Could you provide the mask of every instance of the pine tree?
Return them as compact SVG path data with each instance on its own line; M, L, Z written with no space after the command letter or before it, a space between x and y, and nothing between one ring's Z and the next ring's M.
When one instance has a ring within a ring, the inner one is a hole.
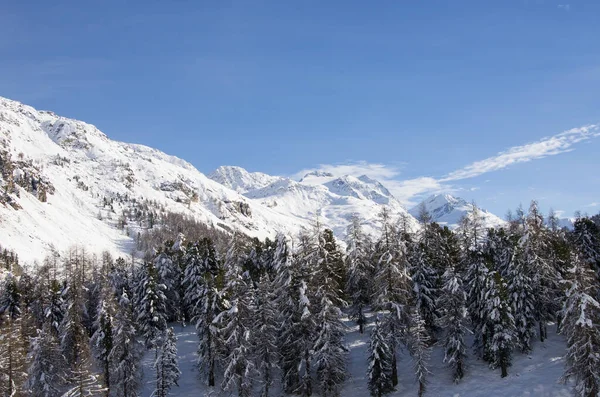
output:
M325 397L337 397L340 393L340 388L346 377L346 367L345 363L346 355L346 349L343 344L343 336L345 332L341 319L342 314L340 309L333 303L332 298L335 294L329 295L322 287L318 295L321 299L320 304L320 309L316 321L319 328L314 347L314 354L318 379L321 393Z
M112 348L109 355L109 359L111 364L111 387L119 397L134 397L138 395L138 389L140 385L140 369L141 353L139 344L137 340L134 316L131 303L126 291L124 289L119 297L118 308L115 315L113 327L113 337Z
M448 267L443 276L443 287L438 302L441 314L439 321L440 327L445 333L443 341L444 345L444 361L452 370L454 383L458 383L465 375L466 345L464 339L466 333L469 332L466 325L467 321L466 296L461 278L456 273L453 267Z
M72 274L70 282L67 287L63 292L66 306L65 314L61 322L59 329L59 334L61 350L63 356L70 370L76 370L75 366L82 361L81 355L89 352L89 339L87 331L83 324L85 308L82 291L81 279L75 273ZM87 356L82 360L88 360Z
M430 356L430 348L428 347L429 337L425 328L425 323L420 314L418 309L416 308L412 310L409 330L407 344L409 351L413 359L413 365L416 379L419 385L418 396L422 397L426 390L427 377L431 372L427 369Z
M374 267L371 261L371 244L370 239L366 236L362 230L361 221L357 216L353 216L347 232L348 237L347 242L347 254L346 258L348 271L348 279L346 290L352 301L351 314L351 318L355 320L359 327L359 332L364 334L364 328L367 322L365 314L365 307L371 303L373 292L373 285Z
M426 255L425 248L422 244L418 244L413 251L411 258L411 267L410 272L412 283L413 296L416 307L425 323L425 326L429 335L433 337L437 329L436 324L439 315L436 302L438 294L436 286L437 282L437 275L436 271L427 260Z
M468 250L465 255L468 264L464 278L467 282L467 306L474 335L473 346L477 353L485 358L484 346L488 343L487 340L488 336L484 331L485 324L486 320L485 316L486 300L485 294L486 282L490 271L485 261L483 253L477 250Z
M282 388L287 393L292 393L300 387L299 367L302 354L302 346L296 343L299 339L301 313L299 301L301 281L300 268L295 266L297 264L292 262L292 256L289 250L285 236L277 235L274 259L274 266L276 271L275 286L276 303L279 314L278 319L280 326L277 344L280 357L280 366L282 374Z
M177 341L172 326L166 330L165 334L161 339L163 342L159 350L158 358L154 361L154 367L158 375L156 388L152 396L161 397L167 397L171 388L175 385L178 386L178 383L181 373L178 366L177 357Z
M301 314L299 323L295 324L297 331L298 339L290 342L298 346L297 350L300 351L299 374L300 378L298 388L296 391L304 397L312 396L312 389L311 366L314 353L314 331L316 326L314 316L310 309L310 301L308 295L308 289L305 281L301 281L298 301L299 305L298 309Z
M42 329L37 331L37 336L31 340L31 351L28 357L30 364L28 370L27 392L34 396L45 397L51 397L58 396L62 385L62 381L61 376L63 369L61 365L60 351L57 339L51 331L49 323L46 323Z
M25 357L27 348L22 336L22 307L21 309L22 297L21 292L18 287L18 282L15 276L9 272L5 277L1 294L0 295L0 393L6 396L18 396L21 389L26 378Z
M238 396L243 397L250 396L252 391L252 376L254 369L254 364L252 359L251 332L250 328L253 303L251 287L251 281L249 273L243 271L242 266L243 257L240 251L239 243L234 235L230 244L225 263L226 273L225 278L226 282L225 295L229 297L230 307L218 315L214 321L221 326L220 337L228 353L223 359L224 372L222 384L223 389L229 391L236 389Z
M97 316L95 324L95 331L92 337L92 342L94 349L95 356L102 370L103 380L109 396L111 387L111 368L109 356L113 347L114 322L114 317L117 310L116 303L113 290L105 282L101 295L102 295L97 312Z
M181 308L181 302L179 293L181 289L181 284L183 276L179 264L174 261L176 254L172 249L173 243L169 241L165 245L161 252L158 253L154 259L154 265L157 270L159 279L161 284L165 285L166 307L168 315L168 321L183 321L183 314Z
M485 306L481 316L484 320L482 332L486 336L484 348L485 355L488 359L492 368L501 367L501 377L506 377L508 368L511 364L511 353L514 342L515 327L513 314L510 305L509 305L505 282L497 271L491 271L487 273L485 285L483 292L485 299Z
M568 281L567 299L563 309L564 323L562 331L567 337L566 370L562 379L565 381L571 378L575 379L575 391L578 396L587 397L600 395L600 304L594 297L599 287L598 283L594 278L593 271L576 253L572 259L572 266L569 270Z
M579 217L574 223L573 238L574 245L579 253L580 260L586 264L596 272L597 279L600 279L600 229L591 219Z
M520 255L520 249L514 259L509 265L506 278L509 300L514 317L517 334L516 335L519 346L524 353L530 353L532 340L535 336L536 317L535 316L536 311L535 307L538 303L534 291L534 287L533 280L530 274L528 265Z
M548 260L548 254L550 250L548 234L544 226L544 220L537 207L537 202L532 201L528 214L525 221L525 231L519 242L519 250L520 254L516 258L524 262L523 271L530 275L533 294L537 298L533 307L535 319L539 324L539 335L542 342L547 336L547 329L546 324L550 321L555 320L557 312L559 308L556 303L557 289L558 291L557 283L559 276Z
M376 291L374 301L376 308L387 311L382 323L388 338L388 345L391 350L392 361L391 366L391 381L394 388L398 383L396 352L397 345L402 335L403 329L407 328L409 316L408 309L411 295L410 288L410 277L408 273L408 258L405 238L397 240L397 234L391 223L389 212L385 207L380 216L382 227L382 235L375 248L375 257L377 261L377 272L375 278Z
M197 333L199 337L198 360L200 369L206 377L208 386L215 386L215 379L216 363L222 348L219 341L220 336L218 327L214 322L215 319L223 310L222 294L218 280L221 276L221 270L218 262L213 244L210 239L203 239L198 244L199 250L199 254L202 259L202 268L204 275L204 280L200 285L200 292L198 296L198 305L195 314L192 319L195 324Z
M270 281L267 272L260 277L260 278L255 290L255 304L252 316L253 320L251 329L255 331L251 334L251 341L253 354L255 361L254 365L260 375L262 385L260 397L268 397L274 380L274 372L278 365L279 358L277 342L278 331L279 325L277 321L278 317L276 303L276 298L273 287L274 283Z
M166 297L164 293L165 286L160 283L158 273L152 262L147 262L140 270L141 274L137 291L137 320L139 328L147 349L156 349L159 340L167 327L166 301Z
M392 351L388 344L388 339L378 319L370 335L369 353L367 374L368 380L368 385L371 396L376 397L380 397L392 391L393 387L391 379Z

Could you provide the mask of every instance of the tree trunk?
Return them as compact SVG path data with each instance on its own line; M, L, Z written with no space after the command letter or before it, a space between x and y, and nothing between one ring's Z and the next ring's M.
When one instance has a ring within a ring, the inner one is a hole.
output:
M394 346L392 349L392 361L391 376L392 384L394 388L398 385L397 361L396 356L396 349Z

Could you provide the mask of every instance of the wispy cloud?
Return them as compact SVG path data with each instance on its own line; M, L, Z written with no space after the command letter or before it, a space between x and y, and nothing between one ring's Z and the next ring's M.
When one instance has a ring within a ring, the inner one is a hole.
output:
M569 4L560 4L556 7L558 8L568 12L569 11L571 10L571 5Z
M351 175L358 176L365 175L378 180L388 180L393 179L400 175L400 170L398 166L394 166L378 163L370 163L362 161L339 164L321 164L315 168L305 169L298 172L291 177L294 179L300 179L308 173L314 171L319 171L328 172L337 177L345 175Z
M596 207L600 206L600 203L596 202L593 202L585 206L588 207Z
M496 155L480 161L475 162L451 173L441 179L442 182L454 181L471 178L487 173L503 169L513 164L526 162L571 151L574 144L600 136L600 126L596 125L590 125L578 128L575 128L553 136L542 139L538 141L520 146L513 147Z
M340 164L322 164L315 168L302 170L293 176L297 179L314 170L329 172L335 176L350 175L360 176L365 175L380 181L395 195L397 199L407 207L414 206L423 196L443 192L450 192L460 190L451 183L480 176L484 174L504 169L512 165L531 161L572 151L575 144L600 136L600 125L589 125L571 129L550 137L543 138L537 141L523 145L513 147L496 155L470 164L438 178L427 176L404 180L400 180L400 169L396 166L391 166L380 163L357 162ZM475 186L468 189L472 192L479 188ZM599 205L599 203L591 203L590 208Z

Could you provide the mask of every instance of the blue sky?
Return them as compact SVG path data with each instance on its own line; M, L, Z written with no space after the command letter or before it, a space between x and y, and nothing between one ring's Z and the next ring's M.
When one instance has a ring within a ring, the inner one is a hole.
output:
M600 1L576 1L388 1L152 1L52 2L25 1L0 3L0 95L95 124L114 139L145 144L186 159L205 173L225 163L272 174L294 175L303 170L319 168L368 174L384 179L408 206L431 192L449 190L503 216L508 209L537 198L546 211L550 206L569 214L578 209L592 213L600 211L600 138L593 129L543 141L564 131L600 122ZM476 167L477 172L455 174ZM511 156L496 156L510 150Z

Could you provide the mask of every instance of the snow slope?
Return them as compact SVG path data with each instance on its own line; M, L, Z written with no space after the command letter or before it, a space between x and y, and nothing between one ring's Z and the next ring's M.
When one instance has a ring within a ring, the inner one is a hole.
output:
M414 217L418 217L422 204L431 216L433 221L441 225L445 225L453 229L457 228L461 219L472 212L472 205L463 199L452 196L448 194L437 194L429 197L409 211ZM505 221L493 214L483 209L479 208L483 226L487 228L494 227L498 227L504 225Z
M458 384L453 384L450 372L443 362L443 347L434 345L429 364L430 375L425 396L440 397L514 397L523 396L560 397L573 395L571 384L564 385L558 382L564 371L566 344L563 337L554 333L554 327L550 327L548 341L534 343L532 355L524 355L515 350L512 365L509 369L509 377L500 378L500 371L490 369L486 363L469 356L467 370L464 380ZM171 390L171 395L184 397L201 396L226 396L231 394L221 391L219 387L212 389L205 386L198 376L198 371L196 367L198 340L193 326L182 327L174 324L178 340L178 348L179 364L182 374L179 385ZM346 343L349 351L346 360L349 376L343 387L341 395L345 397L364 397L369 395L366 376L367 350L371 323L363 336L358 331L358 327L346 319L347 330ZM410 356L404 350L398 357L399 384L396 391L387 395L391 397L418 396L418 386L415 380ZM142 397L150 397L153 389L152 352L148 352L144 360L144 383ZM272 395L278 395L279 386L276 382ZM318 390L314 395L319 396ZM277 373L276 380L280 379Z
M123 197L152 200L169 211L184 213L206 223L227 229L232 228L257 237L273 236L279 230L293 234L306 226L304 222L261 205L207 177L185 161L146 146L113 141L92 125L80 121L64 118L50 112L40 111L15 101L0 98L0 149L4 151L4 164L10 155L15 171L0 180L0 187L6 187L10 180L35 173L37 179L53 186L54 193L47 193L47 202L42 202L33 193L18 185L4 198L15 205L0 204L0 241L3 246L15 250L23 261L41 259L51 249L64 250L75 244L81 244L95 252L106 249L115 253L131 253L133 239L115 225L121 210L116 203L111 211L102 206L104 198Z
M379 231L378 216L383 206L388 207L393 217L406 216L411 227L418 227L418 223L381 183L364 175L357 177L349 175L336 177L329 173L317 172L309 173L299 181L288 178L270 176L260 173L250 173L240 167L220 167L212 173L210 177L243 193L245 197L258 204L265 206L282 215L300 219L308 223L314 221L318 213L321 222L333 230L336 236L344 238L349 221L355 213L365 221L364 228L367 233L375 234Z

